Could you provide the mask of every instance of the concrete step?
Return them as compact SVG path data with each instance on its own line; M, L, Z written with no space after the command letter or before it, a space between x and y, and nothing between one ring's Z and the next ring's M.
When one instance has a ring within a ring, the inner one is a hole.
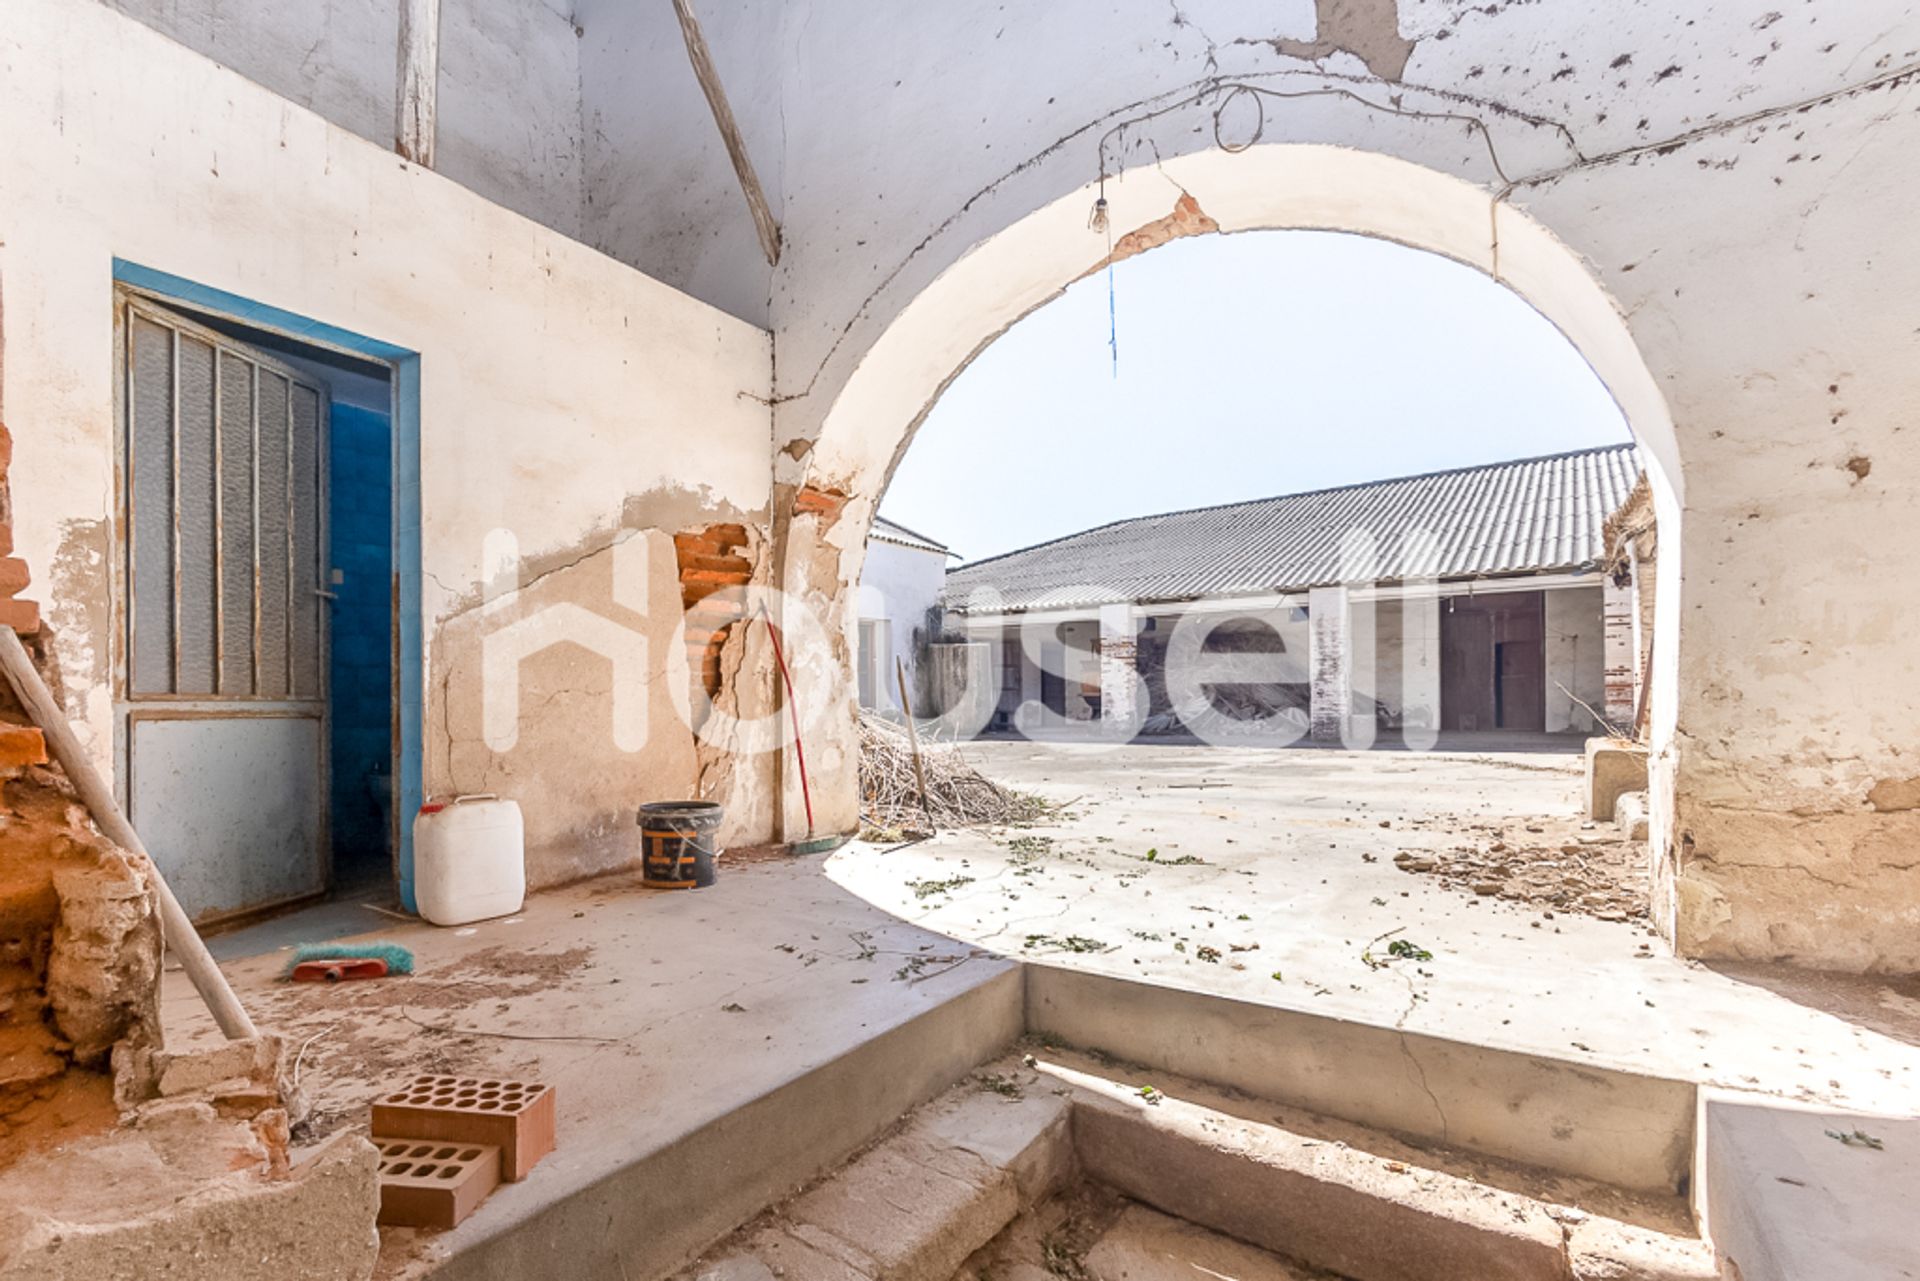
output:
M960 1086L911 1117L905 1126L808 1190L761 1217L685 1274L699 1281L883 1281L947 1281L970 1255L997 1237L1019 1213L1058 1190L1072 1171L1065 1095L1001 1092L991 1087L998 1078L983 1078Z
M1074 1151L1084 1175L1166 1214L1302 1264L1357 1281L1711 1281L1716 1275L1710 1246L1675 1229L1672 1206L1659 1226L1646 1226L1579 1208L1576 1198L1657 1221L1662 1212L1621 1193L1474 1159L1465 1162L1346 1125L1330 1130L1320 1118L1290 1114L1286 1126L1250 1116L1251 1109L1193 1082L1156 1078L1151 1085L1062 1065L1048 1069L1071 1086ZM1531 1185L1556 1199L1514 1190Z
M1704 1100L1704 1188L1707 1218L1717 1246L1740 1281L1893 1281L1920 1276L1920 1234L1913 1221L1920 1202L1920 1118L1828 1112L1757 1097L1718 1093Z
M688 1281L1041 1281L1048 1272L1103 1281L1183 1281L1209 1273L1251 1281L1289 1281L1329 1274L1354 1281L1714 1281L1713 1255L1689 1230L1684 1204L1408 1143L1352 1125L1230 1096L1206 1085L1168 1076L1149 1086L1111 1062L1038 1047L1038 1057L1002 1059L907 1119L902 1127L811 1188L768 1211L684 1275ZM1105 1205L1086 1232L1088 1216L1060 1211L1074 1197Z
M1193 1281L1202 1277L1232 1278L1236 1281L1314 1281L1313 1274L1271 1253L1138 1205L1129 1208L1099 1239L1085 1257L1086 1269L1096 1281Z

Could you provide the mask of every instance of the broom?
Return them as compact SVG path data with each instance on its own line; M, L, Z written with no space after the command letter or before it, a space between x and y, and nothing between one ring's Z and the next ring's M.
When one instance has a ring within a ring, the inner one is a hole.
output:
M322 943L301 945L294 950L281 975L283 980L336 982L345 979L367 978L412 974L414 967L413 955L406 947L391 943L351 944Z

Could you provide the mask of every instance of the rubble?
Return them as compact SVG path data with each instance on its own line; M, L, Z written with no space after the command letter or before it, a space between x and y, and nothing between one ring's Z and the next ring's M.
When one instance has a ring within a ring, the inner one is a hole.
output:
M1460 822L1454 830L1470 834L1473 840L1441 848L1402 849L1393 859L1400 871L1433 876L1449 886L1481 896L1519 902L1610 921L1642 920L1648 915L1649 887L1645 844L1624 840L1616 828L1561 819L1534 819L1495 823Z

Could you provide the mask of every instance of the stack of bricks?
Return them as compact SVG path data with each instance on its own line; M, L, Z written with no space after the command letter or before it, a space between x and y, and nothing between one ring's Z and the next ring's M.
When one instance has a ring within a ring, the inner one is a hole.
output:
M24 636L32 636L40 630L39 606L17 596L30 583L27 562L13 555L13 520L8 476L11 460L11 438L4 425L0 425L0 624ZM26 717L4 682L0 682L0 770L12 770L47 762L42 731L26 723Z
M728 589L746 588L754 568L745 554L749 541L745 528L738 524L717 524L675 535L675 546L686 621L686 646L690 671L710 698L718 695L721 685L720 655L731 627L741 619L744 603L742 594Z
M535 1083L453 1077L427 1074L373 1104L371 1119L372 1140L379 1151L380 1223L429 1228L451 1228L471 1213L500 1182L523 1180L556 1145L557 1113L553 1087Z

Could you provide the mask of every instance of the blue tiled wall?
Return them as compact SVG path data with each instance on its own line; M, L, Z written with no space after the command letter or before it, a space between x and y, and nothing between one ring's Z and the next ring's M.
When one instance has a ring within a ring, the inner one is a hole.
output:
M379 797L390 794L392 494L391 421L386 414L335 401L331 414L330 564L343 573L343 581L332 585L331 672L332 829L336 875L351 880L385 873L391 864L388 817Z

